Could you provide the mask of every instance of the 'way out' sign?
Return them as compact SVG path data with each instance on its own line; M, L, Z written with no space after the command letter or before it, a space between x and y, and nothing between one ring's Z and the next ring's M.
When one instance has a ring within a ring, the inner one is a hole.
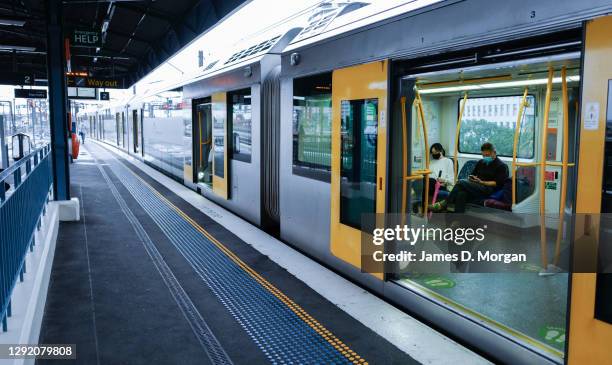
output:
M94 30L74 29L72 33L71 40L71 46L76 47L101 47L102 45L100 32Z

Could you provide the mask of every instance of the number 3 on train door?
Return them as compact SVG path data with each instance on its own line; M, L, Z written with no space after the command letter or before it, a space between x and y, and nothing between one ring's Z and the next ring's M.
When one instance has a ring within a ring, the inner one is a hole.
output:
M361 267L361 232L367 230L362 225L362 215L385 212L386 136L387 78L387 61L382 61L335 70L332 77L332 136L330 249L335 256L357 267Z

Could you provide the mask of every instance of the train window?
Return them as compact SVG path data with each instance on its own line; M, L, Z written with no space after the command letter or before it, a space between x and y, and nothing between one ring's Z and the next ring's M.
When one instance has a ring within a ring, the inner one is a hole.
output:
M612 186L612 128L612 80L608 80L608 96L606 118L606 136L604 160L604 169L603 192L601 209L600 228L598 255L599 272L596 283L595 318L606 322L612 324L612 246L608 244L604 244L612 241L612 219L610 215L612 212L611 196Z
M459 139L459 151L463 153L476 154L481 154L480 146L486 142L491 142L496 147L497 155L511 157L513 153L513 144L516 122L522 98L521 94L511 96L473 97L467 99L463 115ZM517 158L534 158L535 126L535 96L529 95L527 99L529 105L525 110L521 125ZM463 99L459 99L458 108L460 108Z
M252 131L251 124L252 119L251 108L251 90L248 88L228 93L228 107L229 117L232 122L231 127L231 134L232 138L231 143L232 159L251 163L251 143Z
M341 145L340 222L361 230L361 214L376 213L376 157L378 122L378 99L368 99L366 100L341 101Z
M331 119L332 103L331 99L332 87L332 73L325 73L313 76L295 79L293 89L293 173L299 175L330 182L331 158Z
M210 98L197 101L195 104L196 118L193 125L196 138L195 143L196 153L194 157L196 176L196 182L207 184L209 187L212 186L212 160L213 156L212 149L212 108Z

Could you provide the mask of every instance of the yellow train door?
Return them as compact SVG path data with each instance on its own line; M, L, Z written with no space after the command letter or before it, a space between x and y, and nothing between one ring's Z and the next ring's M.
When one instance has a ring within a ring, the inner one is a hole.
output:
M331 187L331 216L330 249L335 256L357 267L361 267L361 246L362 214L384 213L385 207L386 139L387 71L387 60L336 70L332 74L332 138Z
M227 118L227 96L225 92L220 93L216 93L211 96L212 112L213 162L213 173L212 182L213 190L216 194L225 199L229 198L228 182L229 180L228 157Z
M586 29L582 92L580 143L576 210L577 214L575 229L575 262L593 261L597 259L597 245L599 238L599 223L598 214L601 210L602 191L593 186L601 184L603 177L603 162L606 127L606 109L612 108L607 102L609 83L612 77L612 15L590 21L586 25ZM572 277L568 358L568 363L573 365L590 364L612 364L612 324L596 318L595 311L597 275L593 273L575 273Z

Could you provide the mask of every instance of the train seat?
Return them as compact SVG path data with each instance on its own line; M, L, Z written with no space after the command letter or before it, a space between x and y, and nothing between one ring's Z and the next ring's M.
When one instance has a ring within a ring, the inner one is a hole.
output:
M489 197L479 202L472 203L468 203L466 208L472 209L481 208L486 208L485 211L495 212L500 210L511 211L512 209L512 178L507 178L503 187L494 193ZM528 176L523 176L519 173L516 184L517 198L518 203L522 201L533 192L533 185ZM477 164L477 160L468 160L462 167L458 175L458 179L467 179Z

